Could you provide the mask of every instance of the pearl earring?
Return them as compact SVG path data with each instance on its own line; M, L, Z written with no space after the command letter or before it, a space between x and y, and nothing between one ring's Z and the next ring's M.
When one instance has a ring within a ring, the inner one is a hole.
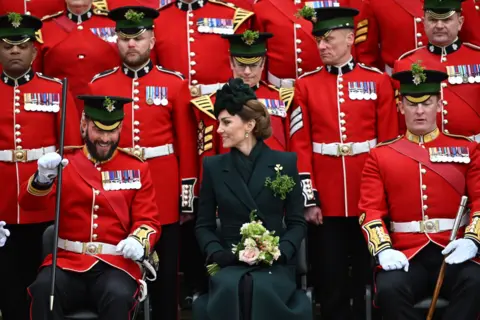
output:
M245 134L245 138L248 138L249 136L249 132L246 132Z

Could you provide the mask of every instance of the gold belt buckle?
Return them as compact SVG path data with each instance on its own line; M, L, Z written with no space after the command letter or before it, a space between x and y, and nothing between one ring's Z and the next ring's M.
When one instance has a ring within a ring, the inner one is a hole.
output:
M339 155L344 156L346 156L351 155L352 151L352 144L339 144L338 147L338 151Z
M101 244L97 245L92 243L86 244L88 243L83 243L83 253L84 253L92 255L100 254L102 251L102 246Z
M133 155L138 157L142 159L143 160L145 160L145 149L143 148L131 148L130 151Z
M425 220L420 223L420 232L430 233L439 231L439 222L438 220L432 221L434 220Z
M12 162L26 162L27 160L27 150L12 150Z

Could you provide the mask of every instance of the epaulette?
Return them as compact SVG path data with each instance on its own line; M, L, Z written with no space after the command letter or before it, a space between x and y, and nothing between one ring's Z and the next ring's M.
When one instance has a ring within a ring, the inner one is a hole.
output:
M115 73L119 68L118 66L116 67L102 72L95 75L91 81L92 84L95 80L96 80L111 74Z
M198 109L214 120L216 120L216 118L214 114L214 106L212 100L211 100L209 95L204 95L199 97L198 97L191 100L191 103Z
M144 162L144 160L140 157L136 155L131 152L130 151L130 150L118 147L117 146L117 150L119 150L119 151L128 155L142 162Z
M97 15L107 16L109 11L108 7L107 0L93 0L92 4L93 6L93 12L96 16Z
M62 84L62 81L60 79L53 77L46 76L39 72L37 72L36 75L40 78L51 81L56 82Z
M399 60L400 60L415 52L420 49L425 48L425 46L420 47L415 49L413 49L402 54L398 59Z
M280 98L284 103L285 105L285 111L287 112L289 109L292 103L294 95L294 88L280 88L279 92Z
M390 144L395 142L401 139L405 135L400 135L395 138L381 142L376 145L375 148Z
M166 69L162 67L157 65L158 66L156 66L159 71L171 74L176 76L183 80L185 80L185 77L180 72L167 69Z
M383 74L383 72L377 68L369 66L366 65L362 63L358 63L359 66L364 69L375 72L382 74Z
M304 74L299 77L299 79L304 77L310 75L317 73L323 69L323 65L322 67L318 67L314 70L313 71L305 72Z
M462 135L453 134L444 132L442 132L444 135L455 138L463 139L467 140L471 142L474 142L474 140L466 136Z
M62 10L50 15L47 15L41 18L41 21L45 21L55 17L57 17L63 14L64 11Z
M165 5L160 6L157 10L159 11L166 8L171 6L171 5L175 3L175 1L171 0L168 1L170 2L163 4Z
M43 36L41 30L42 29L40 29L36 31L35 34L36 41L40 43L41 44L43 44Z
M465 42L462 44L468 47L476 50L480 50L480 46L478 46L474 44L466 42Z

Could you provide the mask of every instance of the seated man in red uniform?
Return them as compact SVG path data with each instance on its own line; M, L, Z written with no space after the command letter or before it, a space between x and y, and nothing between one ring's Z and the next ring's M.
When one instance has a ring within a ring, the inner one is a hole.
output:
M138 294L145 288L142 276L141 262L150 252L160 235L159 214L155 199L155 193L148 165L118 147L124 115L123 105L132 101L131 99L105 96L78 96L85 102L84 117L81 122L85 145L66 148L63 160L58 153L48 153L38 160L38 171L21 187L19 204L27 210L45 207L55 200L57 166L70 164L64 169L59 226L58 255L54 305L51 313L49 298L52 256L47 256L38 277L28 290L32 299L31 316L33 320L64 319L64 315L87 305L95 306L100 319L123 320L131 319L131 314Z
M443 106L440 98L441 82L447 79L447 74L439 71L425 70L418 64L413 64L411 70L395 73L392 77L399 81L402 101L399 105L401 111L405 116L407 130L406 135L378 145L372 150L363 170L359 207L362 212L359 221L367 240L371 253L377 260L381 268L376 275L377 303L385 320L396 319L422 320L426 318L413 308L416 303L433 293L440 267L444 259L446 263L445 276L440 294L450 302L443 319L476 320L480 309L480 273L479 260L475 259L480 245L480 184L480 151L477 144L466 137L441 133L436 123L436 116ZM472 202L471 214L465 214L460 221L457 239L449 243L461 197L466 194ZM388 232L384 220L387 216L390 221Z

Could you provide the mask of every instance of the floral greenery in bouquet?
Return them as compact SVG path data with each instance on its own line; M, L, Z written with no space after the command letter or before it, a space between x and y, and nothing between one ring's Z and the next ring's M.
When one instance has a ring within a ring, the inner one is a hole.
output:
M279 247L279 236L274 235L275 231L268 231L263 225L262 221L258 220L257 221L256 210L253 210L250 214L250 222L242 225L240 232L242 238L240 242L232 247L232 251L240 261L250 265L256 265L263 264L271 266L274 261L278 260L281 254ZM216 274L221 268L215 263L207 266L208 273L212 276Z

